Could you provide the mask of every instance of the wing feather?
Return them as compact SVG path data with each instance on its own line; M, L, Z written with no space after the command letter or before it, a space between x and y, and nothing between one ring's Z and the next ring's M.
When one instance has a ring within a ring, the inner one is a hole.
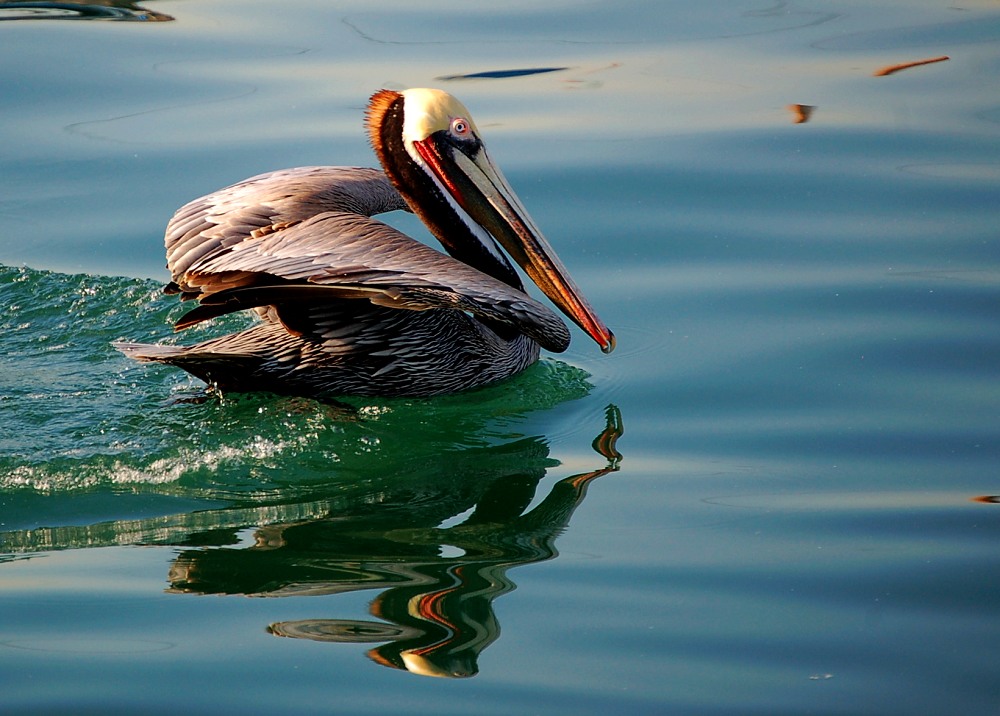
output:
M278 320L293 334L321 332L315 323L318 306L362 300L377 306L410 311L441 309L465 312L487 322L505 325L532 338L548 350L560 352L569 345L569 330L555 313L523 292L424 244L371 217L374 213L405 207L382 173L373 169L308 167L260 175L182 206L169 225L166 238L168 263L175 285L185 298L197 297L200 305L183 316L175 326L178 330L226 313L254 308L268 320Z
M194 200L179 209L168 224L165 236L167 266L173 280L182 291L186 290L185 279L187 272L206 259L252 238L254 234L282 224L300 222L325 211L345 211L367 216L394 210L410 210L380 169L318 166L286 169L258 175Z

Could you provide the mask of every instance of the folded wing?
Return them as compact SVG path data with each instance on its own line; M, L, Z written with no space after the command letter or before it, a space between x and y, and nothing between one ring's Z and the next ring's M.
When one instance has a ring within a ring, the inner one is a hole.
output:
M568 347L569 333L563 321L549 309L526 294L369 217L380 212L406 207L380 171L359 168L309 167L261 175L190 203L177 212L167 229L167 255L175 289L201 304L177 321L179 329L219 315L255 307L265 319L280 322L292 335L323 334L322 326L315 325L335 307L339 316L354 300L410 312L441 308L468 313L487 323L500 324L531 337L548 350L558 352Z

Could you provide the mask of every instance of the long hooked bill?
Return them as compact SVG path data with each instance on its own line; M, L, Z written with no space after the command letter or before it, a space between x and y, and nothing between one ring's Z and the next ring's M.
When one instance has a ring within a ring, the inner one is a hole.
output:
M414 143L422 157L459 205L497 240L550 300L594 340L604 353L610 353L616 346L615 336L598 316L529 215L503 175L481 145L474 158L446 143L444 152L433 136Z

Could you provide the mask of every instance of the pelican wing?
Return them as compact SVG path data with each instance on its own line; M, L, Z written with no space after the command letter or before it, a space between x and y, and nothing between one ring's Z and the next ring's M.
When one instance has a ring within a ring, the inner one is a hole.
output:
M509 326L539 342L545 349L560 352L569 345L569 330L554 312L522 292L424 244L375 219L354 213L326 212L294 224L284 224L217 248L213 253L189 266L184 276L184 290L197 294L201 305L181 318L177 325L180 329L214 316L250 308L274 305L278 320L299 334L304 320L323 314L314 309L325 304L340 304L344 299L365 300L378 306L407 310L448 309L467 312L481 319Z
M167 265L174 283L168 290L190 293L192 289L186 282L188 271L244 242L327 211L342 211L367 216L394 210L410 210L381 170L368 168L315 166L281 170L255 176L192 201L179 209L168 224L165 237Z

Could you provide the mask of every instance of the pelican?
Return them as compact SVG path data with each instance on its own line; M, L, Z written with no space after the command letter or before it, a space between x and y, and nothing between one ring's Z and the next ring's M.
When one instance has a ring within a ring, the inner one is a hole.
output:
M612 351L616 339L584 297L491 158L467 109L450 94L436 89L382 90L372 95L365 115L370 141L383 169L315 166L287 169L259 175L189 202L174 214L164 234L170 282L164 290L199 303L175 323L176 331L237 310L255 309L261 320L246 330L188 346L117 343L115 347L136 360L178 366L221 392L263 391L311 397L360 396L427 396L467 390L510 377L538 360L540 348L561 353L571 342L567 325L550 309L530 296L501 246L558 309L596 341L605 353ZM414 211L446 250L444 254L375 219L373 215L394 210Z

